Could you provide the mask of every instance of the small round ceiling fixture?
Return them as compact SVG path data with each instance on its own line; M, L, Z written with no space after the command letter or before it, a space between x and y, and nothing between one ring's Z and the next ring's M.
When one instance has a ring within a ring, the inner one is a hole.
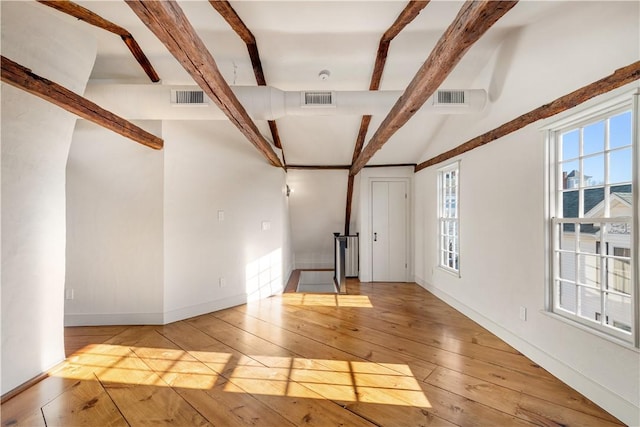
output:
M321 70L318 75L319 79L325 81L323 80L327 80L330 76L330 71L325 69L326 70Z

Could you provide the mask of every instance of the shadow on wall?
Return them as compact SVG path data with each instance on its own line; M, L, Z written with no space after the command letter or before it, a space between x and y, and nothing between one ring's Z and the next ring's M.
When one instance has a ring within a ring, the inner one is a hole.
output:
M508 35L505 40L500 46L496 58L488 92L489 101L494 102L499 99L502 93L507 76L514 58L515 53L521 37L521 29L513 29Z

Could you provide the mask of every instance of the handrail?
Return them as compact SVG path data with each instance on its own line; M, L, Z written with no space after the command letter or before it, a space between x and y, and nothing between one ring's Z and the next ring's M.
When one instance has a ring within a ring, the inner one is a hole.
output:
M334 233L334 284L338 293L346 294L346 277L358 277L359 250L358 246L359 237L359 233L352 235L342 235L338 232ZM350 249L350 253L346 253L349 248L349 240L355 243ZM349 259L349 265L347 265L347 259ZM346 274L349 269L350 275Z

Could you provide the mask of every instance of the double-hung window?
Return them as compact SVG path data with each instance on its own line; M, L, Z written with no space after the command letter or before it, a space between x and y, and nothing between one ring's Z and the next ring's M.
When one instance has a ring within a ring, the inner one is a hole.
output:
M638 236L637 232L638 218L637 194L638 174L638 138L633 129L637 129L638 116L636 95L629 95L566 119L548 129L547 137L549 160L549 211L550 225L548 310L591 328L638 346L638 274L637 267Z
M460 253L459 248L459 163L457 162L439 170L439 260L439 265L445 269L459 274L459 257Z

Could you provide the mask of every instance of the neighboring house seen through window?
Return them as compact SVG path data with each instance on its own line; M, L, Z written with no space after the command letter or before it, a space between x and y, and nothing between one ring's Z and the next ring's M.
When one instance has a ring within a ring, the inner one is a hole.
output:
M439 171L439 258L439 265L448 270L459 273L459 163L457 162L444 168Z
M638 308L634 305L638 291L637 274L633 260L637 250L634 246L633 227L637 222L634 206L635 195L633 167L638 143L633 140L634 114L631 95L619 103L614 103L599 111L582 112L574 121L570 118L548 131L550 166L550 192L549 197L551 236L549 299L549 310L555 313L636 345L635 330L638 324Z

